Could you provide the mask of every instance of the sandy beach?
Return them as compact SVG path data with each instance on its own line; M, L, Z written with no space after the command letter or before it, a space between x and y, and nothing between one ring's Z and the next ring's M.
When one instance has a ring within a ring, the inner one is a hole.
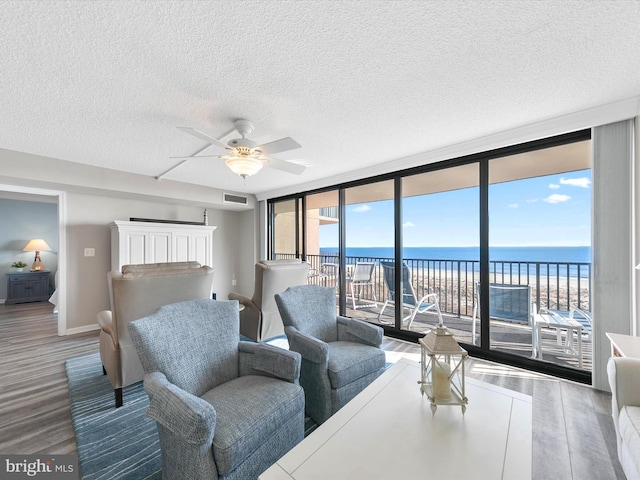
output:
M536 285L536 277L501 275L491 275L490 279L491 283L515 285L530 285L532 300L541 307L560 310L568 310L573 307L589 311L589 279L570 277L540 277L540 285ZM473 309L476 284L478 279L463 275L458 276L457 271L429 271L425 269L412 272L414 287L417 295L429 293L437 293L440 303L445 306L445 310L452 313L468 314ZM458 312L458 294L460 294L460 306Z

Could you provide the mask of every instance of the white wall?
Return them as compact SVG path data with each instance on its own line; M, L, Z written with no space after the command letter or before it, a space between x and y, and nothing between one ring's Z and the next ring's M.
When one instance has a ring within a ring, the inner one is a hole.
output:
M208 213L209 223L218 227L214 233L214 291L219 299L224 300L232 289L231 281L234 274L245 283L251 277L251 294L252 290L255 244L254 209L257 204L254 196L248 194L248 206L223 204L221 190L204 186L189 185L169 180L157 181L150 177L72 163L46 157L0 149L0 188L12 192L46 193L55 196L58 191L65 197L64 210L61 214L63 225L61 233L64 238L65 251L60 253L65 263L59 267L66 275L66 307L61 309L61 318L66 320L66 326L59 329L62 334L71 334L96 327L96 313L109 307L106 277L110 267L110 231L108 224L115 220L129 220L131 217L202 222L205 207ZM85 247L95 248L95 257L83 257Z
M144 198L163 203L187 204L225 210L245 211L254 209L256 204L254 196L227 190L225 192L247 197L247 205L235 205L223 203L223 190L202 185L189 184L167 179L158 180L150 176L129 173L20 152L0 149L0 183L9 184L20 184L28 187L112 196L120 198Z
M67 290L67 328L72 330L95 324L96 315L100 310L109 309L109 302L106 275L110 269L110 230L108 224L115 220L129 220L131 217L201 222L204 209L196 207L73 193L67 195ZM238 241L242 212L233 212L208 208L209 224L217 226L213 236L214 240L214 289L218 299L226 299L231 287L232 273L237 270L237 259L241 245ZM95 257L83 257L85 247L95 248Z

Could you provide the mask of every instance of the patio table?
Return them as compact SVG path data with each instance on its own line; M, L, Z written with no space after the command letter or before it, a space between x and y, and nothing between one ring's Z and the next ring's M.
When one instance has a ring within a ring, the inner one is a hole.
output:
M560 348L565 354L578 359L579 368L582 368L583 361L582 348L582 335L583 325L579 322L571 318L565 317L554 312L547 311L544 313L536 313L534 316L534 324L532 334L532 342L533 352L532 357L542 359L543 347L541 332L543 328L551 329L555 329L556 333L556 348ZM563 332L567 332L563 342ZM574 336L576 340L574 345Z

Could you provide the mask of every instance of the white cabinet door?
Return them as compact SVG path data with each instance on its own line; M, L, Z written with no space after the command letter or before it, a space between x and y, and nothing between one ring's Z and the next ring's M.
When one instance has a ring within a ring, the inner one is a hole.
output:
M148 234L144 232L123 232L121 246L120 259L121 265L136 264L147 263L148 253Z
M195 233L192 237L192 249L194 256L194 260L198 261L201 265L205 265L212 266L212 238L211 234L201 234Z
M151 232L149 235L149 254L145 263L163 263L172 261L171 236L171 232Z
M172 251L173 261L178 262L188 261L195 260L193 253L191 251L191 234L186 232L174 232L172 237L173 245Z

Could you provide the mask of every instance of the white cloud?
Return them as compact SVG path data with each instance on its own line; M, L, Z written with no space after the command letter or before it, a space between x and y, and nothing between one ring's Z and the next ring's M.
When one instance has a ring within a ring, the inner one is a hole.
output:
M568 201L571 197L567 195L559 194L553 194L548 197L542 200L545 202L551 204L555 204L564 202Z
M371 206L365 204L354 208L353 211L357 213L359 213L366 212L371 210Z
M550 184L549 187L551 189L559 189L560 187L560 185L556 184Z
M584 188L589 188L591 184L591 180L587 177L573 178L566 178L562 177L560 180L560 184Z
M408 221L403 224L403 227L415 227L415 224L411 223L413 222Z
M511 204L509 204L509 208L518 208L519 204L515 203Z

